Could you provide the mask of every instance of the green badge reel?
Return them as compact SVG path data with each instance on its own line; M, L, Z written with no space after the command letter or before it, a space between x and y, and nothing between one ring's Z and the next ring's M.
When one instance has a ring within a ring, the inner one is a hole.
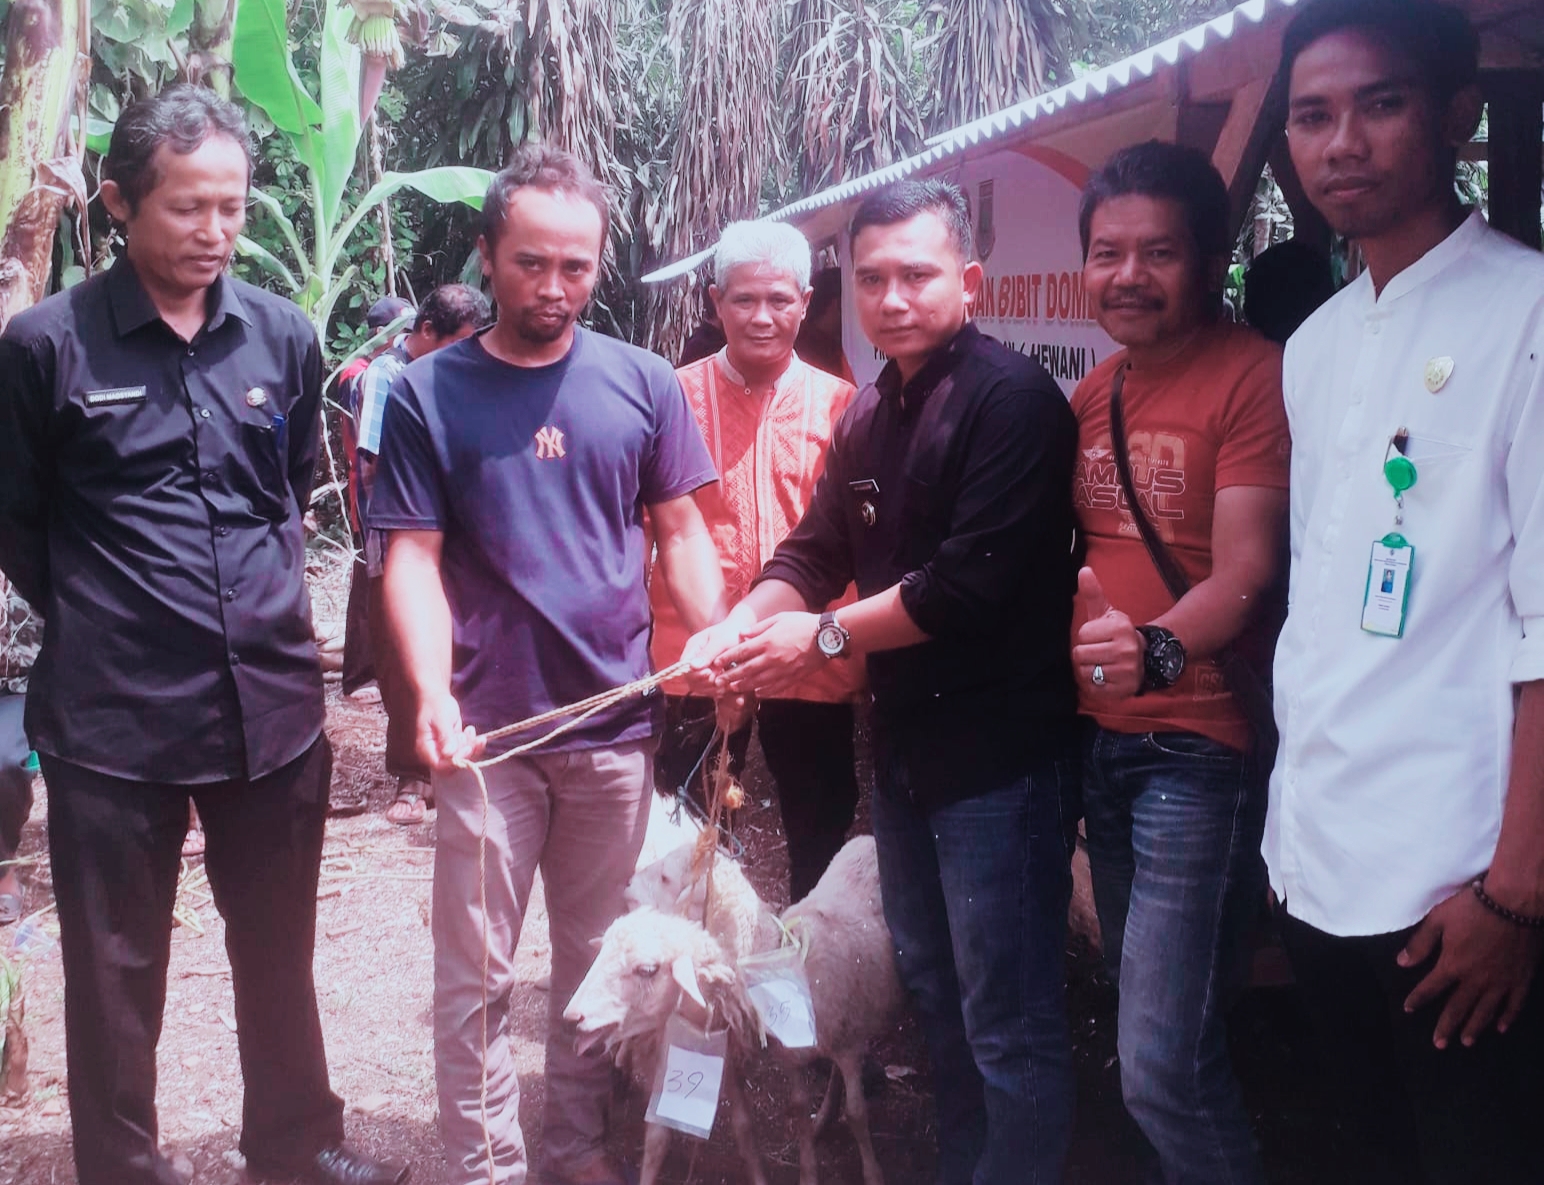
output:
M1403 523L1404 494L1416 484L1418 473L1415 465L1404 453L1409 434L1402 428L1391 440L1383 468L1384 475L1394 494L1395 512L1392 529L1372 545L1360 627L1366 632L1392 638L1402 638L1406 623L1414 549L1400 530Z
M1402 496L1417 483L1418 472L1414 463L1407 457L1402 454L1396 454L1386 459L1383 469L1385 478L1393 490L1401 513L1396 516L1396 528L1402 521ZM1403 535L1396 530L1385 535L1381 542L1387 547L1403 547L1408 545Z

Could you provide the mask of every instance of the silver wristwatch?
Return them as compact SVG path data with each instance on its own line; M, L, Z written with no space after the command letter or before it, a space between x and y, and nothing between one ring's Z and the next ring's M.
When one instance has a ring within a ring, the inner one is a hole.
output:
M847 653L850 634L837 620L833 611L826 611L820 615L815 638L817 646L821 653L828 658L844 657Z

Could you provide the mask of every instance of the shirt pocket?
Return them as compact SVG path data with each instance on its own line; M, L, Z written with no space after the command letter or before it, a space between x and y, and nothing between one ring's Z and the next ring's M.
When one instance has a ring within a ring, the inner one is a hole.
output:
M949 534L949 508L938 484L907 475L903 480L901 507L901 545L906 566L915 568L931 560Z
M242 455L236 468L238 475L238 492L248 499L254 514L274 522L282 522L289 517L291 493L288 481L283 434L276 425L244 422L238 425L239 444Z
M1412 496L1424 486L1428 488L1440 481L1445 482L1460 471L1474 455L1473 445L1461 439L1440 437L1429 433L1410 431L1404 453L1416 468L1416 483L1411 490Z
M1476 474L1478 452L1473 445L1455 433L1439 435L1411 430L1404 455L1415 465L1416 483L1403 495L1407 514L1406 524L1413 532L1412 539L1437 516L1445 515L1449 507L1466 504L1473 495L1469 487Z

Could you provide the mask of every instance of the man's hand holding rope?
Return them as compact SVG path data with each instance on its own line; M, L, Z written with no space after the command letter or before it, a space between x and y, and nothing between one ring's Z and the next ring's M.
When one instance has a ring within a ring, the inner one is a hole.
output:
M486 748L486 739L478 736L475 729L463 724L459 704L448 691L424 699L417 715L415 745L418 758L433 770L447 771L463 763L477 760Z

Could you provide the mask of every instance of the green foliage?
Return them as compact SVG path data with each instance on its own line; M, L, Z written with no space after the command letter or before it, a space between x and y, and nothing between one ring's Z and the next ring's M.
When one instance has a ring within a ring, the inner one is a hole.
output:
M1239 0L1083 0L1067 10L1069 56L1075 72L1085 72L1103 67L1231 10Z
M132 78L145 93L152 93L177 77L178 57L185 54L187 34L194 17L194 0L92 0L93 52L95 64L111 78ZM109 118L116 118L116 109Z
M403 188L411 188L434 200L479 205L490 178L485 170L453 166L385 175L348 207L343 200L354 178L361 128L358 106L359 50L344 38L351 11L341 0L324 0L314 96L291 52L283 0L240 0L232 49L235 87L283 134L299 168L264 151L274 169L278 192L253 191L259 214L271 222L278 236L242 238L237 249L263 272L286 285L326 341L333 308L360 276L359 246L350 245L373 208Z

